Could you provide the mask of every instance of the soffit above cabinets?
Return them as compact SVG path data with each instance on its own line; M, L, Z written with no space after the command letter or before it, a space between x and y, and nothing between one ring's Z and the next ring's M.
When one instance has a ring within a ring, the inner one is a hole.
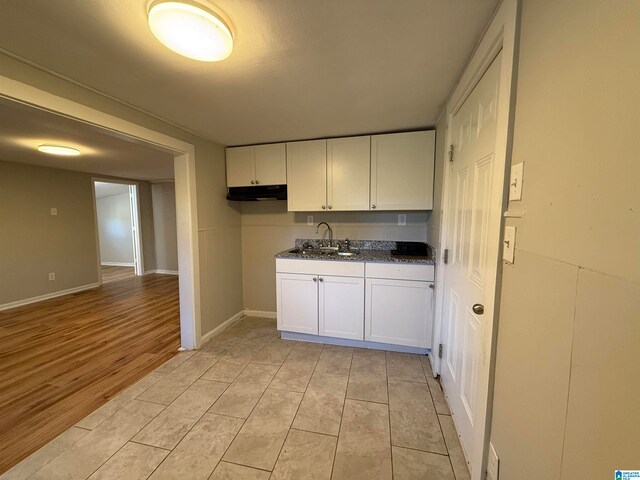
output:
M0 19L0 49L151 113L227 146L413 129L432 126L454 86L499 0L463 0L451 2L436 0L229 0L212 2L230 20L235 42L233 54L225 61L208 63L186 59L165 48L153 36L146 23L147 0L30 0L26 2L4 2Z

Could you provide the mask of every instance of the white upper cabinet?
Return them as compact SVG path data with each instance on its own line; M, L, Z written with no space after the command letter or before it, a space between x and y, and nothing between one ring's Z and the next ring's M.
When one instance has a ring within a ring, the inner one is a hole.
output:
M286 173L286 156L285 143L242 147L226 148L227 187L235 187L257 185L277 185L286 184L287 180Z
M342 211L369 210L370 160L370 136L331 139L327 140L327 209Z
M263 185L283 185L287 183L286 160L286 148L283 142L278 144L272 144L255 146L255 176L256 184Z
M370 206L372 210L431 210L433 206L433 193L435 138L435 131L421 131L404 133L377 135L371 137L371 201Z
M318 211L327 209L326 186L327 171L326 167L327 159L327 140L316 140L312 141L291 142L286 144L288 211Z

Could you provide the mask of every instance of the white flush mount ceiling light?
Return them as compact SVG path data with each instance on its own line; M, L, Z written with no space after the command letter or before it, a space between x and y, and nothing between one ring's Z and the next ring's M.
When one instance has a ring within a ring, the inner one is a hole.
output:
M229 27L217 16L203 6L194 2L158 1L151 4L148 15L148 21L151 31L158 40L170 49L179 54L195 60L212 62L223 60L231 54L233 47L233 39Z
M65 156L79 156L81 153L79 149L72 147L58 145L48 144L42 144L37 147L38 151L49 154Z

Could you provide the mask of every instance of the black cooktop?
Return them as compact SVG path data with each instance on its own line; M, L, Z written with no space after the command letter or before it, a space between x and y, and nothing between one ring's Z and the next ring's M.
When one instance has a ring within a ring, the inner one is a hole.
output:
M421 256L428 257L430 254L430 247L426 243L422 242L396 242L396 250L392 250L391 253L392 256Z

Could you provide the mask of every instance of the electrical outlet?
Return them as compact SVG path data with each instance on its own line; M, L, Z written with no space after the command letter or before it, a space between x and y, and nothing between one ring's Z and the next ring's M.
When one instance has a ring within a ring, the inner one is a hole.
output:
M509 190L509 201L520 201L522 198L523 170L524 162L519 163L511 166L511 170Z
M514 264L514 256L516 236L516 227L510 226L505 227L504 237L503 260L510 264Z
M406 226L406 214L398 214L398 225L401 226Z
M52 272L48 274L48 280L50 281L54 281L56 279L56 275L55 272Z
M57 216L58 214L57 208L51 208L50 211L51 216Z
M490 442L490 447L487 468L487 473L486 480L499 480L499 459L494 447Z
M313 215L308 215L307 218L307 225L313 225L314 223L313 219Z

